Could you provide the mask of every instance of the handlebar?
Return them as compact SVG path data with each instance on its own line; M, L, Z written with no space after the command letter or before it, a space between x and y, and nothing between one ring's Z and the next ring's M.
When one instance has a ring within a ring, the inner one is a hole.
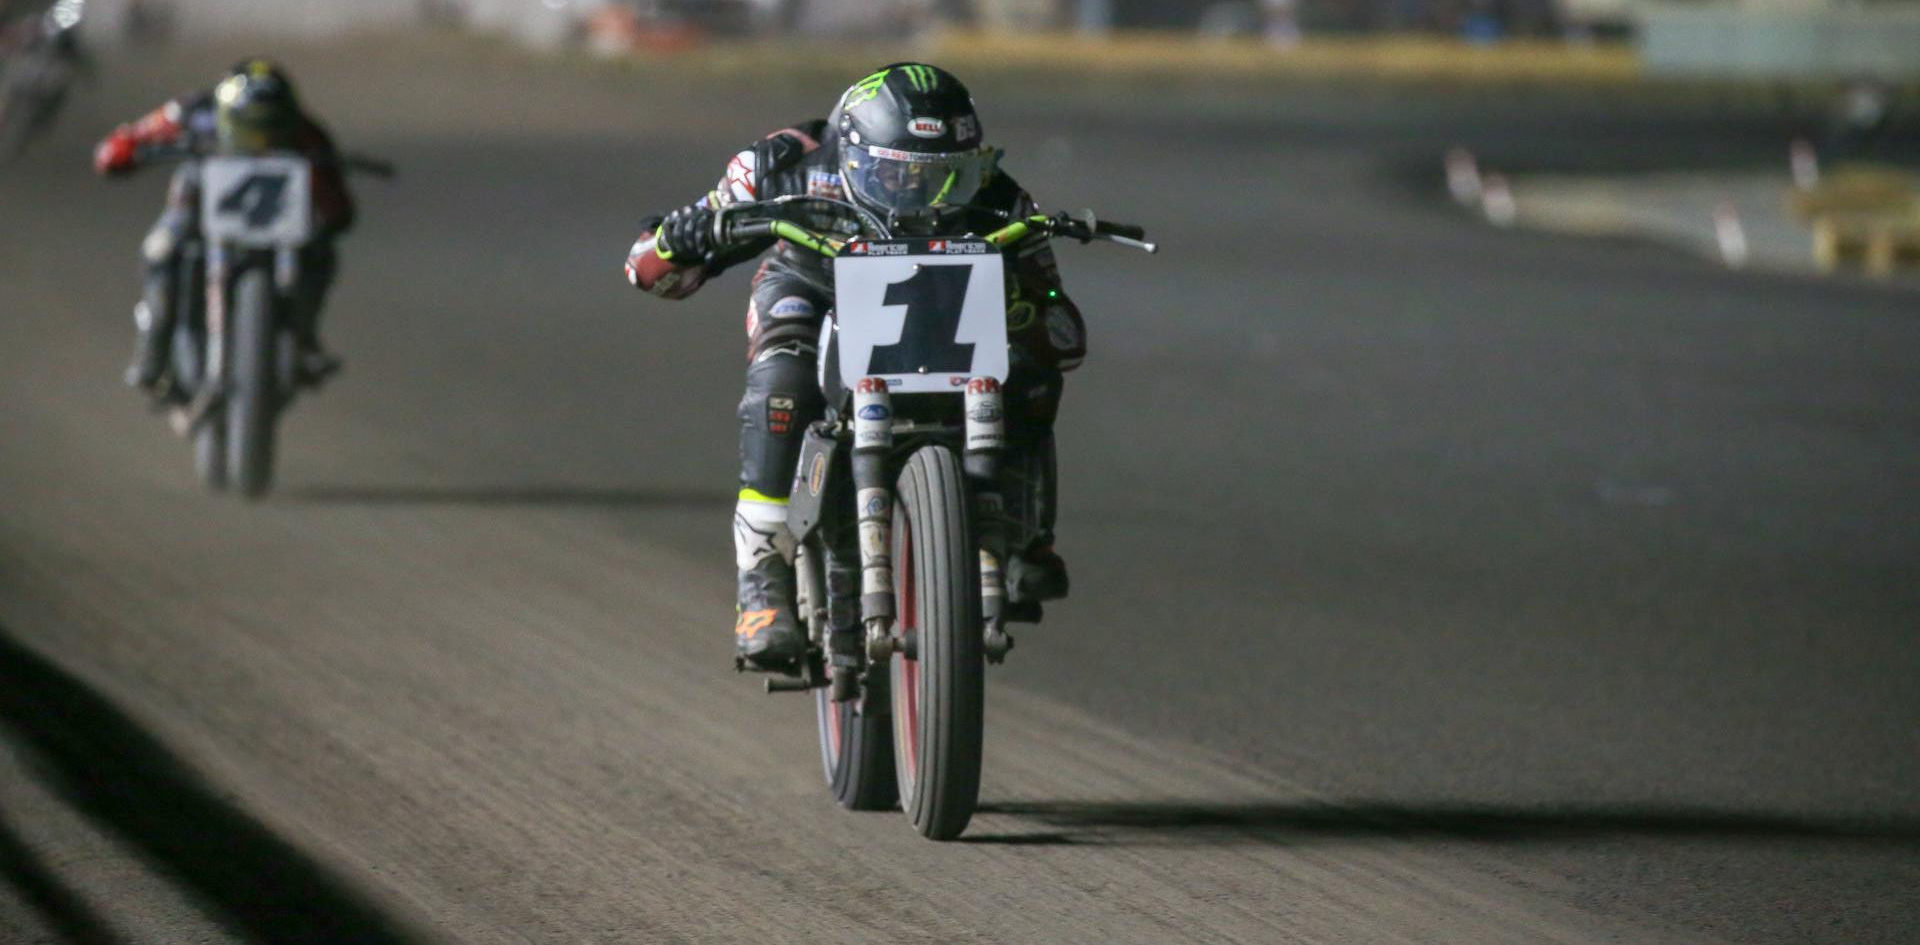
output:
M339 162L343 170L349 173L364 173L382 180L390 180L397 176L397 168L391 161L357 153L347 153L340 156Z
M1051 216L1038 215L1015 221L1005 227L986 236L987 241L1003 246L1018 242L1035 232L1051 236L1062 236L1076 239L1083 243L1098 239L1139 249L1150 254L1158 253L1157 243L1145 241L1146 232L1144 227L1098 220L1090 209L1082 217L1076 218L1062 212Z
M770 236L780 238L830 258L839 255L850 240L819 233L786 219L783 212L793 198L777 198L773 200L721 208L714 216L714 237L723 245ZM1070 237L1084 243L1097 239L1156 253L1158 244L1145 241L1145 227L1099 220L1088 210L1079 219L1064 213L1052 215L1035 215L1015 220L981 238L997 246L1009 246L1035 235Z

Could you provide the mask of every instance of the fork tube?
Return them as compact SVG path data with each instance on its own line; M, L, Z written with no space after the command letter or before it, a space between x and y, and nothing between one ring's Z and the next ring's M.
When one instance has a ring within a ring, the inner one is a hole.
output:
M886 479L887 460L892 446L892 415L890 395L885 381L867 376L856 383L854 402L852 471L855 487L861 569L861 614L868 631L869 655L882 660L891 652L890 634L895 613L892 566L890 559L892 495Z
M208 247L205 278L206 284L206 347L203 373L208 382L205 386L208 393L224 393L226 367L224 354L229 272L229 251L225 246L217 243Z
M1007 551L1004 507L998 481L1000 460L1006 445L1004 406L1000 384L991 377L970 378L965 389L965 449L963 463L974 490L977 530L981 546L979 553L983 619L989 658L996 663L1009 646L1004 635L1005 592L1003 574Z

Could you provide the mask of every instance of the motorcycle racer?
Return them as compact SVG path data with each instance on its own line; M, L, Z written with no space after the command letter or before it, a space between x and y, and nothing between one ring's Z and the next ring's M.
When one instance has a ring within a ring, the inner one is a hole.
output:
M181 293L179 255L185 243L199 232L201 171L197 158L210 153L252 155L272 151L293 151L313 161L312 206L317 236L302 252L299 284L295 290L294 330L300 347L298 370L302 381L315 383L339 369L340 361L323 350L318 333L319 312L337 269L333 239L351 227L355 207L346 186L338 154L328 133L302 109L285 70L269 59L255 58L239 62L213 88L172 100L138 120L118 127L96 146L93 165L102 176L128 175L156 153L183 153L188 156L171 178L166 206L141 246L146 275L143 294L135 309L137 335L134 358L124 374L127 383L162 399L174 396L168 373L171 343Z
M816 380L818 334L833 297L833 271L826 260L768 237L720 246L713 223L717 208L798 194L839 200L845 212L824 210L809 224L824 232L860 233L862 215L881 221L894 236L942 236L989 232L1036 211L1032 198L997 165L999 151L984 146L980 121L967 88L948 71L923 63L896 63L873 72L846 90L828 116L776 131L733 156L714 190L692 203L646 222L625 263L629 283L664 299L684 299L720 272L774 249L753 277L746 317L747 349L746 392L740 404L740 487L733 524L738 580L736 648L744 663L761 670L786 668L805 651L805 637L794 618L794 542L786 527L786 507L803 432L826 408ZM1010 439L1049 456L1064 377L1085 355L1084 325L1077 308L1062 290L1054 257L1043 238L1008 249L1010 375L1005 386ZM1051 482L1036 530L1008 566L1010 600L1033 603L1065 596L1068 584L1064 562L1053 552Z

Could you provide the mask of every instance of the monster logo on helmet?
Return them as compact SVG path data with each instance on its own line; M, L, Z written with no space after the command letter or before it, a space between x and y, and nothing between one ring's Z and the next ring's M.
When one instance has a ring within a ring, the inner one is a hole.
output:
M995 153L982 146L978 116L966 87L944 69L920 63L896 63L878 70L850 87L841 100L834 123L841 140L843 179L856 202L906 228L934 232L946 217L972 200L990 173Z
M215 89L216 132L221 150L230 153L255 153L292 147L300 122L300 113L291 82L280 68L269 59L257 58L241 61Z

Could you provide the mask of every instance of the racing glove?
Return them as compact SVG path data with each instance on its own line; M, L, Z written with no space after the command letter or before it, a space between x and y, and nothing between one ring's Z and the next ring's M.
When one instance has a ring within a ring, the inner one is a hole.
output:
M100 142L94 153L94 166L97 173L104 175L118 175L130 172L135 168L137 144L132 134L116 131Z
M714 214L711 209L697 204L691 204L668 214L659 227L655 250L658 256L679 266L698 265L711 262L719 248L714 239L713 230Z

